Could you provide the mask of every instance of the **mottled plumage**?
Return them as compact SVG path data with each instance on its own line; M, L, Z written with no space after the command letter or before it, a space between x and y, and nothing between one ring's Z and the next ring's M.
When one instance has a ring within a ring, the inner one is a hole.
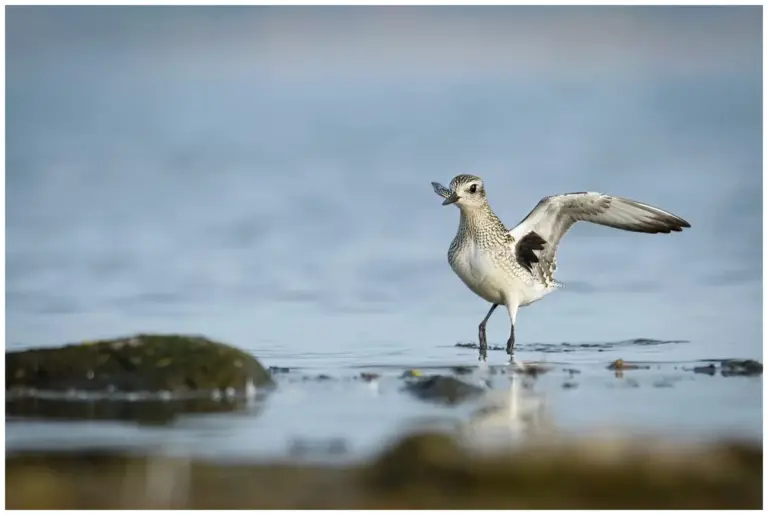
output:
M593 192L571 193L546 197L512 230L508 230L489 206L482 178L464 174L455 177L447 188L433 181L434 191L445 199L443 205L456 204L461 212L458 230L449 248L448 259L450 266L471 291L493 305L479 327L480 357L485 358L486 341L485 325L498 304L507 307L512 327L506 350L512 356L514 348L514 326L518 308L537 301L550 292L562 286L554 277L556 269L556 252L561 239L575 222L584 221L628 231L651 233L670 233L690 226L686 221L668 212L637 201Z

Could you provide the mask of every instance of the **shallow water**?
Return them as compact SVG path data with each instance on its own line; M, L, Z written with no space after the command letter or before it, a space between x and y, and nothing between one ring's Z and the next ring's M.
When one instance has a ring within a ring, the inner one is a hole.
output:
M336 378L328 383L285 383L265 401L238 413L183 417L170 426L15 420L7 425L6 448L49 445L168 445L216 455L281 454L294 436L313 438L340 435L354 452L374 446L408 421L420 417L462 417L469 408L439 409L401 395L381 393L348 377L369 368L397 375L404 369L476 364L474 351L454 346L472 340L488 305L471 294L451 272L444 257L459 220L456 209L441 207L429 184L469 171L485 178L492 206L509 226L523 217L542 196L558 192L596 190L639 199L670 210L693 224L682 234L649 236L579 225L562 241L557 271L566 288L519 312L517 330L521 358L592 369L578 389L564 390L543 375L539 387L554 397L553 416L566 430L617 422L690 434L760 434L761 379L684 376L670 388L653 388L653 372L635 371L642 387L632 389L600 368L615 358L661 363L664 370L700 359L762 358L761 94L760 51L732 56L740 43L706 59L711 69L653 68L662 54L650 56L651 74L609 67L598 82L566 67L552 74L391 75L386 79L353 76L357 64L340 59L338 71L307 82L282 75L278 69L229 65L221 55L244 55L240 46L251 30L227 29L222 54L200 56L172 38L156 37L150 53L137 19L28 11L9 15L7 68L6 277L6 348L11 349L147 332L198 333L248 349L266 364ZM509 331L507 316L499 309L488 326L490 344L502 345ZM693 20L688 29L710 43L712 26ZM173 14L157 14L160 26L176 27ZM686 341L651 346L635 339ZM503 363L503 353L490 352L490 362Z
M278 388L258 398L180 405L165 403L63 401L7 403L6 450L17 451L43 448L93 448L196 456L219 460L275 459L345 461L370 457L403 434L421 428L456 431L471 445L490 450L547 435L633 434L660 437L685 442L730 438L762 441L762 377L730 377L693 371L710 362L635 361L642 368L618 372L607 369L608 356L621 355L621 344L602 353L600 360L568 360L572 353L551 352L540 363L548 370L534 377L516 374L504 363L503 352L490 352L489 362L476 364L476 351L454 348L442 348L443 361L424 361L413 367L385 364L336 367L321 364L273 368ZM411 369L423 376L436 374L451 375L484 389L483 395L453 405L418 399L405 389L403 374Z

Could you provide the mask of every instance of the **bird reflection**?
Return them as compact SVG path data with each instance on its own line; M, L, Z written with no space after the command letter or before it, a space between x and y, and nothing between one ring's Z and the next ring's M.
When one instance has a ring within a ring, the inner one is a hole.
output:
M555 428L549 403L546 394L534 392L535 378L512 374L508 376L509 386L502 389L493 389L486 394L482 400L482 406L471 414L461 429L462 436L471 447L495 449L517 445L528 439L553 433Z

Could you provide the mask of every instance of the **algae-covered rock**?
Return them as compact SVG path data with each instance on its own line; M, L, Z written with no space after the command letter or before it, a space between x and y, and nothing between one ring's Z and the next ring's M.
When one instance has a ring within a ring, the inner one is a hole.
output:
M41 348L19 351L6 352L6 391L22 394L31 390L36 391L134 392L182 394L205 392L222 392L227 395L245 391L254 386L258 387L273 384L269 374L255 357L234 347L197 336L140 334L130 337L68 345L56 348Z
M484 391L482 388L466 383L454 377L438 375L433 375L426 377L420 377L407 381L405 388L420 399L450 404L456 404L479 395Z

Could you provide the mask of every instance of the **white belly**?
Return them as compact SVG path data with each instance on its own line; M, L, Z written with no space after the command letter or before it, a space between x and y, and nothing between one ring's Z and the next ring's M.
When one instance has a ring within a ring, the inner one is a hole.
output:
M468 244L455 258L451 264L453 270L471 291L487 301L496 304L506 304L505 291L510 290L509 279L495 267L489 257L478 251L474 244Z
M454 261L450 264L453 270L470 290L485 300L494 304L505 305L510 301L521 307L526 306L540 299L553 290L536 281L517 276L495 266L493 262L488 255L482 252L470 243L456 255Z

